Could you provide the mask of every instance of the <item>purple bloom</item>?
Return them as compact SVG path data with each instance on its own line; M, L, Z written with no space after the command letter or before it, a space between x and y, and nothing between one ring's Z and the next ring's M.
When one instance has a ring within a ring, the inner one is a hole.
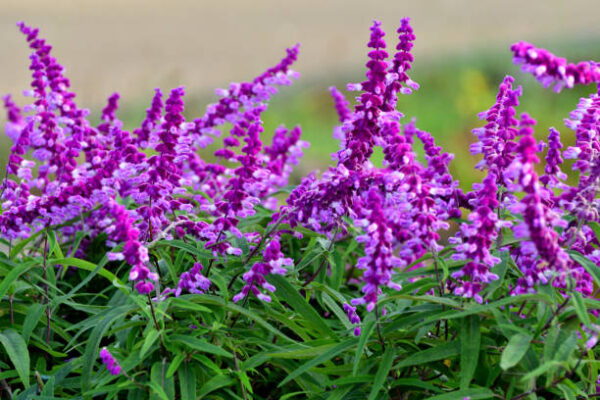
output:
M293 265L293 260L290 258L286 258L282 252L278 238L273 238L266 246L263 251L263 260L253 265L250 271L246 272L243 276L246 283L241 292L237 294L233 297L233 301L237 302L249 295L251 291L258 299L269 303L272 299L269 295L260 291L259 287L271 293L275 292L275 287L266 281L265 277L269 274L274 274L285 275L287 271L284 267L288 267Z
M384 200L377 190L373 188L366 195L365 203L360 205L361 209L360 213L362 218L355 221L357 225L363 228L364 235L358 236L356 240L365 244L365 256L360 258L357 263L357 268L364 270L363 277L365 284L362 289L364 297L352 300L352 305L366 304L367 311L371 312L376 305L382 287L389 287L399 291L402 286L392 281L392 273L394 268L404 266L405 262L394 255L393 250L393 231L389 226L384 207Z
M200 263L194 263L193 267L188 271L181 274L177 289L175 291L175 296L178 297L182 292L184 290L194 294L202 294L206 292L209 288L211 284L210 280L201 274L202 266Z
M497 257L491 255L490 250L498 235L498 229L504 225L499 221L495 211L498 207L496 178L491 172L484 180L482 184L476 185L477 191L475 197L471 202L474 210L468 215L469 223L461 223L460 233L451 241L458 244L456 253L451 257L456 260L469 260L460 270L452 274L452 277L459 280L454 292L456 295L475 298L480 304L483 300L479 294L484 284L499 278L490 269L500 261Z
M545 49L537 48L532 44L525 42L517 42L510 47L514 54L514 60L515 64L522 64L523 71L531 74L546 87L554 84L554 89L557 93L565 87L572 88L576 85L584 85L600 82L600 67L593 61L585 62L581 62L577 64L568 63L566 59L558 57Z
M407 71L411 69L414 58L411 52L415 38L410 22L410 18L403 18L397 31L399 41L396 47L396 52L390 66L387 78L390 83L387 88L385 97L387 105L386 111L394 111L396 107L397 93L409 94L418 89L419 85L415 82L407 75Z
M124 242L123 257L132 267L128 278L136 283L136 288L140 294L149 294L154 288L154 284L150 281L157 281L158 277L156 273L150 271L146 264L149 262L148 252L146 248L138 241L139 231L133 227L133 221L126 211L124 206L114 203L108 211L110 216L114 217L114 224L106 229L106 231L114 242ZM111 257L119 257L114 255Z
M111 374L112 375L116 375L120 374L121 370L121 367L106 347L103 347L100 351L100 357L103 363Z
M343 123L351 117L351 112L349 107L350 107L349 103L343 94L336 89L333 85L329 89L332 97L334 101L334 105L338 115L340 123Z
M552 227L557 226L564 226L564 221L543 203L548 193L540 186L538 176L534 169L535 164L540 161L537 156L538 147L534 138L531 123L523 124L519 134L522 136L517 149L517 156L506 172L507 177L513 181L512 190L520 189L525 193L525 197L518 203L511 206L511 212L521 212L523 216L523 222L516 226L514 231L517 238L528 237L530 241L522 243L519 251L522 257L517 258L518 263L525 276L518 280L517 293L531 292L534 285L540 283L545 284L552 280L555 287L566 288L568 279L575 279L576 289L586 295L590 295L594 289L591 278L583 267L576 265L565 251L559 244L558 234Z
M154 96L151 105L151 107L146 110L146 116L140 127L134 130L133 132L137 137L137 143L143 148L149 147L152 135L160 125L161 121L161 117L163 109L162 92L159 88L156 88Z
M475 144L471 145L471 154L482 154L483 158L477 165L478 170L486 168L500 180L498 183L502 183L503 172L512 161L514 157L514 152L517 145L514 141L517 132L518 120L514 117L516 113L515 108L519 104L518 99L522 92L521 87L514 89L511 87L514 80L511 76L506 76L499 87L496 103L487 111L481 113L480 117L486 120L487 124L481 128L474 129L473 133L478 137L479 141Z
M361 320L357 313L356 312L357 308L350 305L344 302L343 307L344 311L347 313L349 320L351 324L356 325L354 329L354 335L356 336L360 336L361 332L360 324Z
M338 160L349 170L361 170L365 162L372 154L375 141L375 137L379 136L378 120L384 100L384 94L386 90L386 75L388 67L387 58L388 54L385 50L386 44L383 38L385 34L382 29L380 21L374 21L371 30L371 36L367 46L373 49L368 54L369 60L366 65L367 69L367 80L357 85L349 85L349 89L357 89L363 91L355 108L354 117L345 123L346 135L346 148L338 152Z
M550 128L550 133L548 137L548 149L546 157L545 175L540 177L540 181L547 187L561 187L560 182L567 178L566 174L560 169L564 159L561 156L561 150L563 146L560 140L560 133L554 128Z

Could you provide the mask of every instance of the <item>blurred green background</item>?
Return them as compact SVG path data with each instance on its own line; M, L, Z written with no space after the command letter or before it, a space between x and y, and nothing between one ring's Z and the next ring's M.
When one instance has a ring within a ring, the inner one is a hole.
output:
M363 81L370 23L375 18L383 21L389 47L396 45L395 31L401 17L411 16L417 38L414 51L416 57L411 76L422 88L410 96L402 96L398 104L406 119L416 117L419 128L432 132L439 144L456 156L451 168L465 189L481 177L473 168L478 159L469 154L469 144L475 140L470 130L481 125L476 115L493 104L498 85L506 74L511 74L524 89L519 112L528 111L539 123L535 134L544 140L551 125L559 128L566 144L573 143L573 133L561 122L576 105L579 97L588 95L595 87L579 88L558 94L543 88L512 64L509 45L518 40L527 40L575 61L600 58L600 25L596 20L600 10L600 2L594 1L445 1L358 1L350 0L286 2L272 0L242 1L116 1L33 0L26 2L2 0L0 11L0 93L12 93L23 104L19 93L29 85L28 54L25 42L14 26L19 19L40 27L43 35L54 47L54 54L66 68L81 105L91 109L93 119L97 120L105 98L115 91L122 93L120 116L128 129L141 123L155 86L167 91L172 87L185 84L187 91L187 115L191 118L201 116L207 103L215 101L214 88L227 86L230 81L249 80L282 57L286 46L301 42L301 55L295 69L302 74L301 79L274 98L264 118L266 137L281 123L288 126L301 125L304 137L311 145L296 173L296 178L313 169L325 169L338 145L330 134L338 120L327 88L333 84L344 91L347 82ZM4 167L11 143L3 136L0 140L0 169Z

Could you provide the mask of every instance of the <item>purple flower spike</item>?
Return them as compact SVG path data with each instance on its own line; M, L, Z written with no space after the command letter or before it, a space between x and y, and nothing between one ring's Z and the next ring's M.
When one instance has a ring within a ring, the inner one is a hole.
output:
M158 88L156 88L154 97L151 104L151 107L146 110L146 117L142 123L140 128L135 129L133 132L137 137L137 143L143 148L147 148L151 139L151 135L160 124L161 116L163 110L162 91Z
M246 283L241 292L233 297L233 301L237 302L248 296L251 292L259 299L266 302L270 302L272 298L268 295L263 293L258 289L261 287L268 292L272 293L275 291L275 287L266 281L265 276L271 274L285 275L287 271L284 267L288 267L293 265L293 259L285 257L281 250L278 238L273 238L263 251L263 261L253 265L250 271L246 272L243 276Z
M201 274L202 266L200 263L194 263L193 267L188 271L181 274L177 289L175 291L175 295L176 297L180 296L183 290L187 291L194 294L204 294L209 288L211 284L210 280Z
M351 117L350 105L348 101L342 93L337 90L333 85L329 89L332 97L334 101L334 105L338 115L340 123L343 123Z
M512 84L515 80L510 76L506 76L499 87L496 103L487 111L480 114L481 118L486 120L487 124L481 128L474 129L473 133L478 137L479 141L475 144L471 145L471 154L483 154L483 159L475 166L479 169L487 168L492 173L500 180L503 178L503 172L514 158L514 151L517 145L514 141L517 133L518 120L514 117L516 113L515 107L519 104L518 99L522 92L521 87L513 89Z
M388 73L387 79L391 82L388 87L386 93L387 111L394 111L396 107L397 97L398 92L405 94L411 94L413 90L417 90L420 86L408 76L407 71L411 69L414 58L411 52L415 38L412 26L410 24L410 18L403 18L397 31L399 41L396 47L397 52L395 54Z
M507 225L501 223L498 219L496 212L498 206L496 178L491 172L484 180L482 184L477 185L476 197L471 201L473 209L469 216L469 223L462 223L460 233L450 242L458 244L456 253L451 257L455 260L469 260L462 269L452 274L452 277L460 281L454 291L456 295L476 299L480 304L483 300L479 293L485 284L497 279L497 275L491 273L491 268L501 260L490 254L490 249L498 235L498 229Z
M369 60L366 64L367 70L366 74L367 80L356 86L356 88L364 91L359 98L359 102L355 108L355 116L353 120L347 122L348 130L346 134L346 148L338 153L338 158L348 170L358 170L362 169L366 160L372 155L375 138L379 136L378 120L384 101L384 96L386 89L386 75L388 67L386 45L384 39L385 33L381 28L380 21L374 21L371 30L371 35L367 46L373 49L368 54Z
M539 161L537 155L538 147L533 136L532 122L528 121L518 133L522 136L517 149L517 156L506 172L509 179L513 180L514 184L511 189L515 190L520 189L525 193L525 197L518 203L511 206L511 212L521 212L523 216L523 222L514 228L516 238L529 237L529 242L523 242L519 250L518 264L525 276L519 279L516 293L531 293L535 284L548 284L551 280L554 286L565 289L569 286L568 281L573 278L576 289L586 295L590 295L593 290L593 283L591 278L584 268L574 263L564 249L559 245L558 234L552 227L557 226L565 227L565 222L545 205L546 191L540 187L538 176L533 166Z
M361 320L357 313L356 312L357 308L350 305L344 302L343 307L344 311L347 313L349 320L351 324L355 325L354 331L354 335L356 336L360 336L361 332L360 324Z
M545 49L537 48L532 44L525 42L517 42L510 47L514 55L514 64L521 64L524 72L531 73L545 88L553 85L556 92L560 91L565 87L570 89L577 85L586 85L600 82L600 67L593 61L585 62L581 62L577 64L570 63L564 58L558 57Z
M129 275L129 279L136 282L136 288L140 294L149 294L154 288L152 281L158 280L157 274L150 271L146 264L149 262L148 251L138 240L139 235L139 231L132 227L133 223L124 206L114 203L108 211L115 221L114 225L110 226L106 231L114 242L124 242L123 257L132 267Z
M561 156L561 150L563 146L560 140L560 132L554 128L550 128L550 133L548 137L548 149L546 157L545 175L541 176L540 181L547 187L556 187L560 186L560 181L564 181L567 177L565 173L560 169L564 159Z
M102 362L106 367L111 374L112 375L116 375L120 374L121 370L121 367L106 347L103 347L100 352L100 357Z
M355 222L362 227L365 234L357 237L356 240L365 244L365 256L359 259L357 263L357 268L365 270L363 277L365 284L362 289L364 297L351 300L352 305L365 304L368 312L372 311L376 305L378 297L381 293L381 287L389 287L395 290L401 290L401 285L394 283L391 279L393 269L405 265L405 262L394 255L392 246L393 236L392 230L388 225L382 196L373 188L367 193L365 202L361 207L364 218Z

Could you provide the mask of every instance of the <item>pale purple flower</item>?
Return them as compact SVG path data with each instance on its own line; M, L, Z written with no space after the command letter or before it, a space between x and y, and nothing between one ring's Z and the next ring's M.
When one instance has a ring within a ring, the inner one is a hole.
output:
M194 263L193 267L188 271L181 274L177 289L175 291L175 297L179 297L184 290L194 294L202 294L206 292L209 288L212 282L200 272L204 269L200 263Z

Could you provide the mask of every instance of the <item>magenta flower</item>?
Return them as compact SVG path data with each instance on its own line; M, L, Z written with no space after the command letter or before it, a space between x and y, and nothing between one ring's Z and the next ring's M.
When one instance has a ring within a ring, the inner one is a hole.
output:
M585 62L581 62L577 64L568 63L566 59L558 57L545 49L537 48L532 44L525 42L517 42L510 47L514 54L514 60L515 64L521 64L524 72L531 73L545 88L553 85L556 92L560 91L565 87L570 89L577 85L586 85L600 82L600 67L593 61Z
M118 375L121 371L121 367L106 347L103 347L100 351L100 357L103 363L111 374L112 375Z
M357 268L364 270L362 279L365 283L362 289L364 297L351 300L352 305L366 305L367 311L372 311L376 305L379 296L382 292L381 287L389 287L395 290L400 290L402 286L392 281L392 273L394 268L405 266L405 262L393 254L393 231L389 226L384 207L384 200L376 189L371 189L366 195L364 204L360 204L360 218L354 222L363 229L364 234L356 237L357 241L365 244L365 256L360 258L357 262Z
M485 284L497 279L498 275L491 273L491 268L501 260L494 256L490 252L491 247L498 237L498 229L508 225L498 220L496 212L498 206L496 178L491 172L481 184L474 185L477 190L475 198L471 200L473 211L468 215L469 223L462 223L460 231L451 242L457 244L456 253L451 257L455 260L470 260L458 271L453 273L452 277L458 280L454 293L460 296L476 299L480 304L483 300L479 293Z
M522 92L521 87L513 89L512 84L515 80L510 76L506 76L501 84L500 84L496 102L490 109L479 114L480 118L484 119L487 123L484 127L473 130L473 134L478 137L479 141L471 146L471 154L483 154L483 159L477 164L476 168L481 169L487 169L497 177L498 183L502 183L503 172L510 164L514 158L514 152L517 145L514 141L517 133L518 120L514 117L516 113L515 107L519 104L518 99Z
M287 270L283 267L289 267L293 265L293 259L284 257L278 238L273 238L265 247L263 251L263 261L254 264L251 269L243 275L244 280L246 283L241 292L237 294L233 297L233 301L237 302L248 296L251 293L261 300L267 302L271 302L271 297L258 289L261 288L271 293L275 292L275 287L266 281L265 277L270 274L286 275Z
M178 297L185 290L190 293L197 294L202 294L206 292L209 288L211 284L210 280L201 274L203 268L200 263L194 263L193 267L188 271L181 274L177 289L175 291L175 296Z

